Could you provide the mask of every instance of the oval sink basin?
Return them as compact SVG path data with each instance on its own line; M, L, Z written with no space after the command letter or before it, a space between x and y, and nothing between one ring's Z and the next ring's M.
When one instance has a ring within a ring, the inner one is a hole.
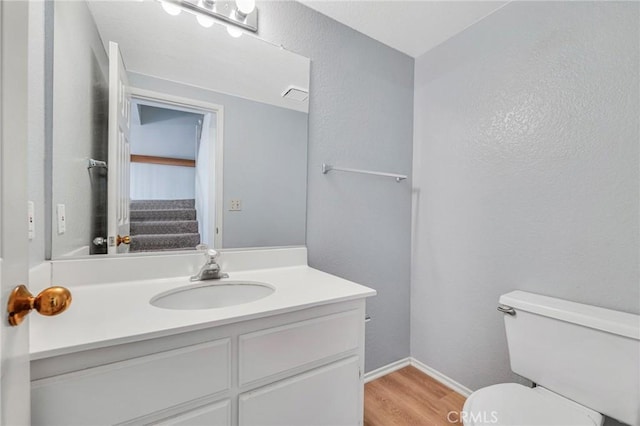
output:
M268 296L276 290L267 284L255 282L235 281L226 281L224 282L199 282L188 286L182 287L158 294L150 300L151 305L161 308L180 310L186 310L207 309L228 307L247 303L261 299Z

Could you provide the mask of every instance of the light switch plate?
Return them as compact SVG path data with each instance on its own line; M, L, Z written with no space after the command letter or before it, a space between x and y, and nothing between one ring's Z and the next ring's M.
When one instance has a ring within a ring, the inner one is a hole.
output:
M57 213L57 222L58 234L64 234L66 231L66 218L65 205L63 204L58 204L56 209Z
M33 201L28 201L28 239L32 241L35 237L35 206Z

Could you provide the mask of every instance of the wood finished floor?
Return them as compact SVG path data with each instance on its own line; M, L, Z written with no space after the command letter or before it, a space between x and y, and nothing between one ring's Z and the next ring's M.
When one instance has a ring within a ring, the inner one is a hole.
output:
M405 425L428 426L441 426L462 425L458 422L448 421L447 414L453 410L457 414L450 416L452 420L457 420L466 398L411 366L408 366L365 384L364 419L364 426L398 426Z

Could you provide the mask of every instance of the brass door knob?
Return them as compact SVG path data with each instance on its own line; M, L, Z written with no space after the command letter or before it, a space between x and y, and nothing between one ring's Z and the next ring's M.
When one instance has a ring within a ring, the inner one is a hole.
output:
M118 235L116 240L117 246L121 245L123 243L127 245L129 245L131 242L131 237L127 235L128 236L122 236Z
M9 296L8 307L8 321L11 326L16 326L20 324L33 308L44 316L52 316L57 315L65 311L71 303L72 299L71 293L67 288L61 287L50 287L43 290L38 295L34 297L24 284L14 288Z

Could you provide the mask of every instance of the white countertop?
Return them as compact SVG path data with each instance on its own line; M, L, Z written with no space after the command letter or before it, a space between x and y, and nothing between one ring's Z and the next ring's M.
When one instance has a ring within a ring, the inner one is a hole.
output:
M374 296L375 290L314 269L307 266L291 266L278 268L230 272L230 278L213 282L236 281L255 281L267 283L275 288L274 293L262 299L244 304L222 308L195 310L174 310L155 307L149 303L151 298L161 292L190 285L189 277L167 278L78 286L72 287L73 302L66 312L54 317L44 317L36 313L30 314L30 352L32 360L185 332L271 315L289 312L320 305Z

